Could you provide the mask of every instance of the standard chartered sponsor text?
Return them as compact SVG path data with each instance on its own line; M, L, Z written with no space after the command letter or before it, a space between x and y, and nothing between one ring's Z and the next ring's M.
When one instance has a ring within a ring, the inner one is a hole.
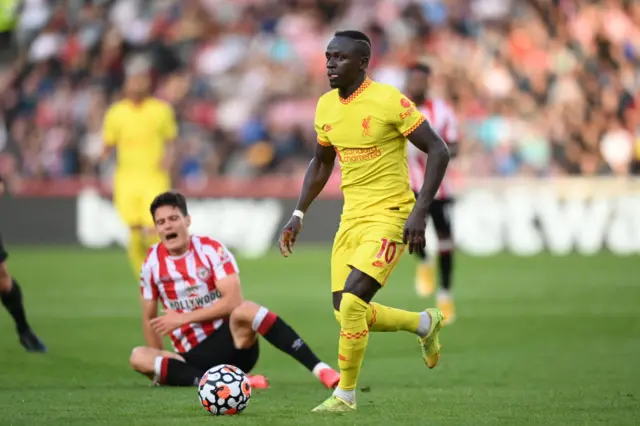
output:
M377 147L373 147L371 148L354 148L346 149L341 152L342 162L346 163L349 162L355 162L369 160L376 158L381 156L381 150Z

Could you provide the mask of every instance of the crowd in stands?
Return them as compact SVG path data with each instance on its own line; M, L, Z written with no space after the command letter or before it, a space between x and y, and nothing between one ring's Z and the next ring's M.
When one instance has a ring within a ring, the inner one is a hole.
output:
M185 0L24 0L18 10L12 32L1 36L0 58L0 172L30 178L55 179L74 176L109 176L113 165L100 163L102 119L108 105L120 97L126 63L132 58L143 57L154 65L154 94L173 104L180 124L176 175L188 183L222 175L236 177L303 173L314 150L313 118L317 97L328 90L323 51L336 29L361 29L372 38L373 56L369 72L373 79L404 88L406 67L418 59L427 61L434 69L432 93L452 102L460 125L462 150L454 165L458 172L470 176L514 176L621 175L640 174L640 2L620 0Z

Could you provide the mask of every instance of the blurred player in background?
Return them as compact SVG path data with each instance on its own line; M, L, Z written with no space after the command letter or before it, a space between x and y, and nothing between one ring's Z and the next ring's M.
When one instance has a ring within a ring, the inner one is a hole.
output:
M341 325L339 348L340 381L333 395L313 411L349 411L357 408L355 391L370 331L393 331L404 330L418 335L425 362L429 368L435 367L440 357L439 331L442 325L442 313L435 308L420 312L409 312L372 303L372 298L385 284L407 245L410 253L424 250L425 240L426 215L445 172L449 159L447 146L433 130L414 104L392 86L374 82L365 74L371 55L371 43L366 35L358 31L336 32L326 51L326 64L330 85L334 89L321 97L317 104L315 126L318 138L315 154L307 170L298 204L280 239L280 248L284 256L288 256L302 227L302 218L314 199L319 195L332 173L336 156L341 164L344 206L340 225L334 241L331 262L331 283L335 313ZM410 188L407 161L407 138L420 149L430 154L424 177L424 183L416 199Z
M105 114L103 130L104 150L103 159L107 159L116 151L117 158L113 187L114 203L123 222L128 226L130 234L127 251L131 265L137 278L146 255L148 247L157 240L152 219L148 216L148 206L157 194L169 190L171 186L170 176L174 155L174 140L177 134L177 123L170 105L150 95L150 66L144 59L138 58L127 66L127 77L124 89L125 98L112 105Z
M21 289L17 281L9 273L6 262L8 255L5 249L0 234L0 300L14 320L21 345L29 352L46 352L47 350L45 345L35 334L28 324L24 307ZM4 192L4 181L0 175L0 197Z
M451 292L454 246L452 232L451 213L454 201L451 184L446 174L430 207L428 213L432 218L438 240L440 280L440 287L437 294L437 306L442 311L445 318L445 325L453 322L455 318L455 306ZM429 78L431 74L431 69L427 64L417 63L408 70L406 93L425 116L433 128L448 145L451 156L455 157L459 149L457 120L453 108L443 99L429 96ZM426 251L415 253L420 261L417 267L416 276L416 291L420 296L427 297L431 295L435 288L433 268L431 261ZM422 187L427 159L427 154L409 145L409 166L412 190L416 192Z
M157 196L150 208L161 242L152 247L142 269L141 280L143 315L143 330L147 346L134 348L129 362L135 370L152 378L158 384L181 386L196 386L207 369L220 364L232 364L249 374L258 360L259 350L257 335L261 335L275 347L291 356L308 369L326 387L332 389L337 385L339 374L316 356L303 340L284 320L268 309L253 302L243 300L238 266L233 256L222 243L207 237L193 236L189 234L190 218L184 196L178 193L167 192ZM264 376L251 376L252 387L264 388L268 386ZM169 335L176 353L163 350L162 335ZM165 308L164 316L158 316L158 300Z

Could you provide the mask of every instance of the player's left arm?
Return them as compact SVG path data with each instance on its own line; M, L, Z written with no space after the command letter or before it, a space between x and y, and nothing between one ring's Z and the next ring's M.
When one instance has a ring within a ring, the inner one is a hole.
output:
M449 148L444 140L437 134L425 119L414 131L406 135L410 142L422 151L428 154L423 185L419 192L414 211L418 210L426 216L429 208L441 183L451 156Z
M183 324L211 321L227 317L232 313L232 311L242 303L243 299L240 279L238 274L232 274L217 282L216 286L220 294L219 300L210 306L189 312L183 314Z
M167 309L163 315L151 320L151 324L155 332L163 335L167 335L186 324L206 322L228 317L233 311L237 307L241 304L243 299L241 289L240 280L238 274L232 274L216 282L216 287L220 295L217 302L209 306L189 312L180 313Z
M179 313L169 310L165 311L165 314L151 321L155 331L164 335L168 334L172 331L186 324L217 320L218 319L228 317L233 311L237 307L242 303L243 299L238 267L234 257L223 245L219 244L217 248L210 249L217 254L207 254L211 261L213 268L212 274L217 278L216 283L216 288L219 294L219 299L213 304L209 306L189 312Z
M393 93L387 104L389 120L394 124L398 131L420 150L428 154L423 186L420 190L412 212L406 222L404 230L403 241L407 244L410 253L424 251L425 243L426 217L430 206L441 183L450 159L450 152L445 141L437 134L417 108L414 103L410 101L398 91Z

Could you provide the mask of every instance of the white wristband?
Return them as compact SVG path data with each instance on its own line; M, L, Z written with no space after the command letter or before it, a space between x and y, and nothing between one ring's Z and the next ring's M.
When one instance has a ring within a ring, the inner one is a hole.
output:
M301 218L299 219L303 219L305 213L300 210L295 210L292 215Z

